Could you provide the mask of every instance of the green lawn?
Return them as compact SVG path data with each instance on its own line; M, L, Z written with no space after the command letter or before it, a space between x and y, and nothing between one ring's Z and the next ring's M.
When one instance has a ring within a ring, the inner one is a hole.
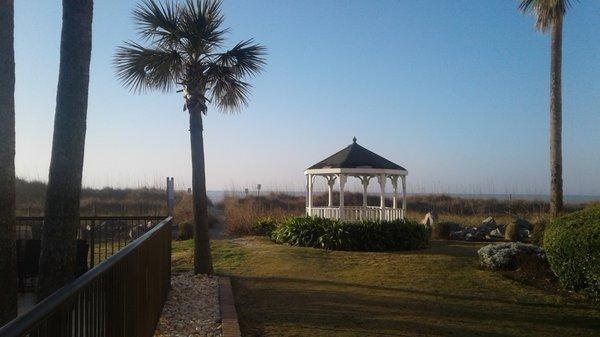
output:
M342 252L277 245L264 238L252 237L240 239L212 241L216 273L232 277L235 298L243 335L248 336L600 336L600 306L563 297L512 281L498 273L477 269L476 250L482 245L473 243L433 242L431 249L415 252L378 253ZM191 268L191 241L173 243L174 270L182 270Z

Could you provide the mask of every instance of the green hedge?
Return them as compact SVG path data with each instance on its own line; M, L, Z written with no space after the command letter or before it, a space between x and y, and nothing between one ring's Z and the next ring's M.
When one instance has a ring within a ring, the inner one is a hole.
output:
M580 291L593 298L600 299L600 206L594 206L559 218L550 223L545 229L543 241L547 256L551 267L561 283L568 289Z
M272 232L276 228L278 224L276 220L270 217L264 217L266 218L261 218L257 220L252 224L251 229L251 235L257 235L270 237Z
M313 247L334 250L357 251L386 251L423 249L427 247L430 234L428 229L424 226L410 220L348 222L321 218L301 217L291 217L281 222L271 233L271 239L279 243L286 243L297 246Z

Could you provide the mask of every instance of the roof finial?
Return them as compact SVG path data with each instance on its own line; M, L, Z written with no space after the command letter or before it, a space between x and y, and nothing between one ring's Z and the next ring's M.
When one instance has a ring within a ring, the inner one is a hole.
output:
M356 143L357 142L357 138L355 137L353 137L353 143Z

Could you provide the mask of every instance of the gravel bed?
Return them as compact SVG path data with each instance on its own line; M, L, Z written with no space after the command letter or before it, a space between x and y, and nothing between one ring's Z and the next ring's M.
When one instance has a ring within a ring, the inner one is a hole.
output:
M171 276L172 288L164 307L154 337L218 337L222 336L221 330L218 288L218 278L204 275L194 275L190 272Z

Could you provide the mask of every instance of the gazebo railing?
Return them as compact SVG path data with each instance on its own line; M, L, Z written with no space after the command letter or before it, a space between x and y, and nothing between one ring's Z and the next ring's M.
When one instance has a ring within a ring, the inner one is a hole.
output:
M403 210L400 208L394 208L388 207L382 208L374 206L344 206L343 208L337 207L317 207L307 208L307 214L314 217L333 219L340 219L348 221L375 220L380 220L391 221L404 218Z
M340 217L340 212L339 208L327 207L312 207L310 216L322 218L337 219Z

